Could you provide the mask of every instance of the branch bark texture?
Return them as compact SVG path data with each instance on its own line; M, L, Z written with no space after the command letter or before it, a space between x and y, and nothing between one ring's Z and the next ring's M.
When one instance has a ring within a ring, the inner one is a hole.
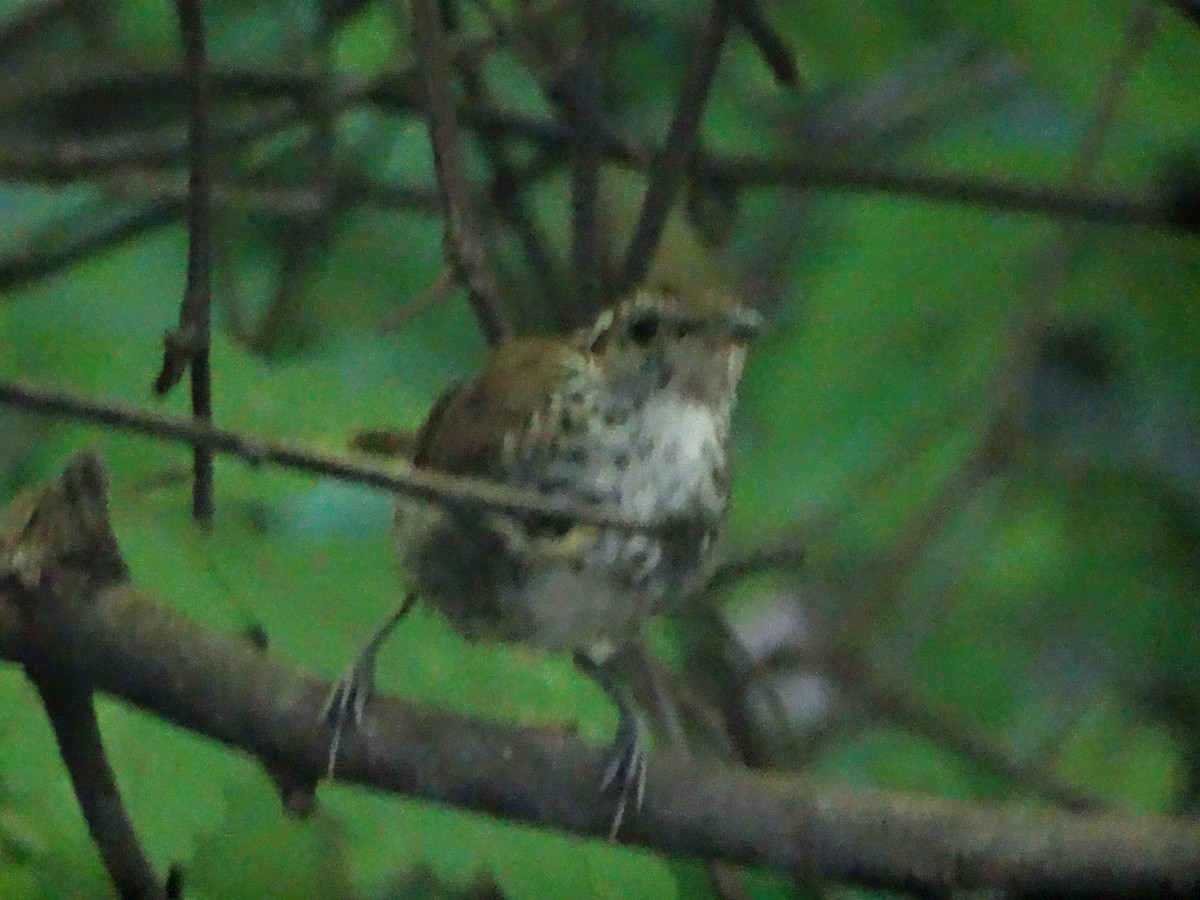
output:
M930 894L961 888L985 888L1038 897L1192 897L1200 895L1200 824L1183 820L1019 808L833 787L806 780L701 765L676 755L658 752L651 763L644 809L623 829L622 840L669 854L769 867L789 873ZM112 556L94 549L115 547L106 512L101 463L85 454L67 469L92 473L64 511L60 482L52 482L21 515L4 519L0 532L0 657L27 666L53 664L149 713L256 756L270 769L315 778L326 766L329 733L314 724L330 685L273 659L237 638L213 634L130 583L60 576L62 569L92 559L113 567ZM347 734L339 758L339 780L592 837L606 834L610 813L595 792L607 754L567 735L489 723L382 696L371 705L372 730ZM40 529L29 524L50 521L72 525Z

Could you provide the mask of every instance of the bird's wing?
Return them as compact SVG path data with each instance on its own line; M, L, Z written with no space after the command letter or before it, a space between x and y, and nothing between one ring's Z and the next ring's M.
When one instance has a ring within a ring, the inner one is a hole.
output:
M512 343L498 350L482 371L456 385L438 400L418 434L414 465L505 482L523 482L528 475L524 464L530 433L544 421L556 388L588 366L588 360L573 348L554 340L528 339Z

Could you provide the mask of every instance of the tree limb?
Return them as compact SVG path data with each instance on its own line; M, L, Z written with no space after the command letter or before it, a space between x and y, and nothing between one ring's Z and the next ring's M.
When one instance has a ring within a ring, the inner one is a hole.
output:
M37 493L26 494L0 513L0 595L7 591L15 603L34 615L65 600L86 602L104 587L127 582L129 574L107 520L106 498L107 476L97 456L84 453L71 460L63 474ZM26 674L35 686L54 731L56 742L86 823L114 886L123 900L165 900L167 894L139 842L121 798L116 778L107 760L94 707L92 687L67 660L48 654L25 661Z
M987 888L1040 897L1191 897L1200 892L1200 824L1164 817L1084 815L831 787L800 779L707 767L661 752L651 762L645 806L628 824L622 839L660 852L769 867L797 875L931 894L959 888ZM0 657L28 666L52 663L153 715L255 755L267 765L318 774L327 764L328 728L315 724L330 685L274 660L240 640L214 634L128 583L104 586L54 577L61 560L104 560L104 554L79 551L112 540L107 517L92 515L72 529L49 529L35 552L0 525ZM593 837L606 834L611 813L596 795L607 752L560 733L503 726L381 696L371 704L372 728L346 734L338 765L340 780ZM35 520L55 501L56 481L33 502ZM95 457L83 456L67 468L100 467ZM102 499L83 508L105 510Z

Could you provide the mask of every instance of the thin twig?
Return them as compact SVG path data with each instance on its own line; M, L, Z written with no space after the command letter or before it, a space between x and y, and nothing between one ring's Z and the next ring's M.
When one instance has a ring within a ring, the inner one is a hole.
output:
M189 241L186 282L178 330L166 333L162 367L154 385L155 393L161 396L177 384L185 370L190 370L191 406L196 421L207 423L212 420L212 395L210 359L212 247L212 194L213 168L210 134L207 64L202 0L177 0L178 15L184 44L189 97L189 180L188 227ZM210 524L213 514L213 456L210 448L197 445L194 449L193 516L202 525Z
M629 531L654 531L674 527L672 521L637 521L604 511L482 480L458 477L425 469L390 467L385 470L341 458L213 427L197 421L134 409L123 405L91 400L52 390L10 381L0 383L0 401L18 408L67 417L77 421L106 425L170 442L211 447L214 452L240 459L253 465L270 464L357 484L361 484L443 504L484 507Z
M16 251L0 259L0 289L11 290L171 223L186 209L188 190L186 182L173 176L134 171L105 185L112 196L139 200L135 206L106 199L90 210L76 211L29 236ZM251 181L214 185L213 201L216 208L245 208L286 219L310 218L324 200L312 188ZM442 210L438 193L422 186L391 185L352 176L340 177L337 187L339 202L364 207L415 209L426 214Z
M480 8L497 34L506 36L512 52L537 82L543 97L558 112L560 120L570 123L581 115L595 117L595 138L610 151L646 165L651 158L638 141L627 135L596 106L585 97L577 96L575 79L571 77L570 62L579 51L587 52L587 48L566 48L541 25L539 18L564 17L579 0L553 0L534 10L526 7L512 24L496 14L490 3L480 3ZM614 6L611 0L595 0L603 9L595 8L595 17L582 24L584 32L598 24L596 20L611 21ZM573 152L575 142L569 131L559 128L560 135L554 142L564 153ZM472 112L468 105L463 111L468 118Z
M695 147L697 133L730 24L730 4L725 0L713 0L710 11L670 125L664 149L656 161L644 196L640 215L623 261L618 293L633 289L644 279L651 267L678 190L684 179Z
M707 172L711 178L745 188L771 188L787 185L808 190L828 190L885 194L909 199L966 204L999 211L1033 214L1100 224L1131 225L1178 231L1179 227L1166 201L1142 196L1104 192L1084 188L1064 189L1057 186L1023 184L1011 180L981 178L969 175L933 173L887 167L795 160L710 157Z
M996 211L1044 216L1098 224L1146 227L1167 230L1188 230L1187 223L1171 210L1170 198L1153 196L1149 190L1140 194L1023 183L1009 179L985 178L965 173L935 173L871 164L718 156L705 158L704 177L735 189L765 189L787 187L804 190L883 194L904 199L976 206ZM121 188L128 180L135 184L156 179L169 186L170 199L178 205L182 193L171 176L151 173L140 167L155 163L155 154L112 156L104 145L81 143L77 145L16 145L0 147L0 174L11 180L56 184L108 175L120 176L111 187L127 194L145 193ZM547 147L567 147L571 133L552 123L540 124L529 118L502 115L483 106L466 115L465 123L469 128L498 129L513 140L535 140ZM279 205L284 216L310 215L315 193L307 186L262 188L275 191L279 198L244 196L253 186L215 185L213 198L220 206L238 204L268 207ZM393 201L387 189L367 179L348 174L338 182L348 201L371 205L430 206L425 192L418 188L399 188ZM603 146L604 158L626 168L640 169L640 162L620 146ZM289 191L297 200L283 196Z
M173 165L183 160L189 152L190 134L188 129L171 124L152 128L144 128L94 136L77 135L8 142L0 147L0 175L7 179L57 184L145 167ZM263 108L243 120L210 132L212 149L234 149L282 130L293 123L298 114L290 95L263 103Z
M536 180L522 177L522 172L515 162L503 129L494 127L485 121L472 128L491 172L488 196L501 221L507 224L519 242L525 255L526 269L538 283L538 289L545 306L551 307L561 293L562 275L561 268L547 235L527 199L526 193ZM488 106L488 89L482 70L486 58L459 53L455 58L455 64L462 77L464 105ZM447 34L453 42L461 39L456 3L442 2L442 13ZM527 18L532 10L521 10ZM496 27L498 35L507 29Z
M10 59L14 51L32 40L61 26L61 20L70 17L77 0L42 0L42 2L28 3L22 4L15 13L10 15L0 23L0 55Z
M212 201L216 210L244 210L285 220L311 221L331 204L327 186L309 184L297 186L262 178L248 177L234 182L220 182L213 185ZM333 206L354 206L359 208L406 209L428 214L441 213L441 202L438 193L430 187L393 184L348 175L338 177L334 186ZM109 196L172 205L179 210L185 206L188 192L185 179L156 172L132 171L106 184Z
M603 126L602 103L602 61L609 20L608 0L577 0L576 4L582 35L574 72L573 103L564 107L574 138L574 150L570 178L572 261L575 289L573 297L557 299L555 307L562 308L571 325L578 325L587 317L594 315L602 297L601 276L604 260L600 223L600 165L603 159L601 132Z
M781 85L791 87L799 85L800 77L794 55L786 43L772 27L763 12L759 0L723 0L730 8L739 25L743 28L777 81Z
M705 590L709 592L722 590L745 578L771 571L798 570L804 565L806 558L806 547L801 537L794 535L783 535L764 546L755 548L743 555L722 562L713 569L705 585Z
M1101 798L1086 789L1062 780L1049 769L1035 761L1022 760L954 710L919 700L913 686L897 683L894 672L885 678L872 671L858 654L844 654L837 657L828 657L823 670L829 673L873 713L925 737L937 745L948 749L985 771L1068 809L1077 810L1101 809L1106 805Z
M13 290L33 280L49 275L143 234L168 225L180 212L182 204L167 201L131 207L104 200L91 209L78 211L46 228L38 230L21 248L0 261L0 290Z
M1097 92L1096 106L1090 122L1070 161L1066 177L1068 184L1082 186L1092 179L1115 123L1119 107L1126 94L1131 77L1157 34L1160 23L1160 11L1154 0L1140 0L1133 9L1126 27L1124 42L1107 68Z
M386 333L398 330L420 315L441 305L449 296L455 285L454 274L449 268L443 265L431 286L416 297L409 300L403 305L390 312L379 324L380 333Z
M499 283L491 267L486 247L472 215L470 191L466 179L455 100L452 92L453 72L435 0L412 0L411 7L416 36L434 166L445 204L446 227L443 252L466 282L472 305L485 339L492 346L503 344L512 338L512 331L504 313Z
M1193 24L1200 27L1200 0L1162 0L1179 14L1188 20Z

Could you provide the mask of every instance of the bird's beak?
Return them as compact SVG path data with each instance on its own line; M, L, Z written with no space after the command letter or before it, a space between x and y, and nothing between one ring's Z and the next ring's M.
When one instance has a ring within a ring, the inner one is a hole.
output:
M762 317L756 310L745 308L737 308L729 312L726 325L730 337L735 343L748 344L757 338L761 332L763 323Z

